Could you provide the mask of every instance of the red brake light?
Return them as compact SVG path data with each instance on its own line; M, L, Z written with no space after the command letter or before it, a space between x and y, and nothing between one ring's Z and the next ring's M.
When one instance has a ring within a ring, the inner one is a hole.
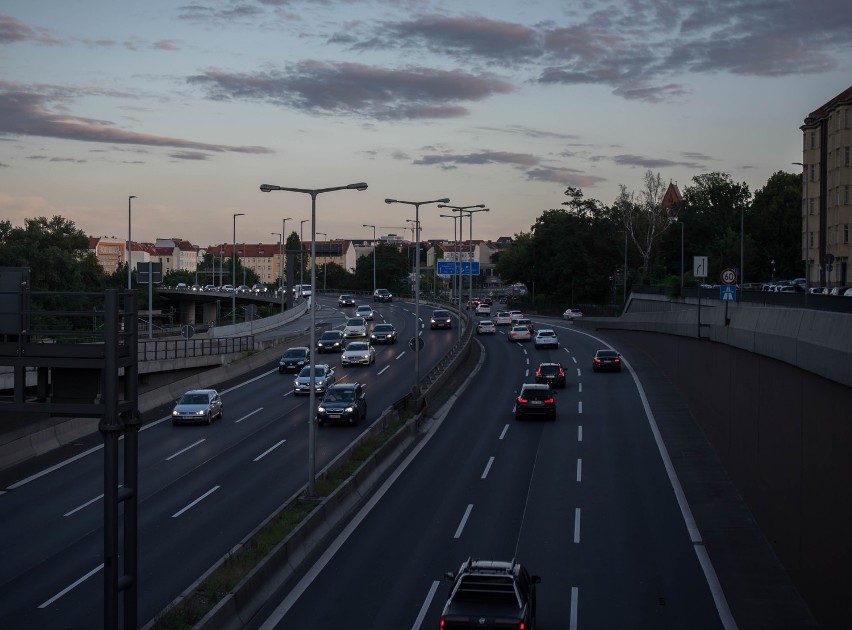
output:
M528 402L528 400L524 398L520 397L518 397L517 400L518 403L524 404Z
M552 397L545 399L544 402L546 404L553 404L554 402L554 398Z
M540 377L541 375L541 368L538 368L536 371L536 377Z
M616 363L620 363L620 358L615 358L614 361Z
M445 622L444 618L441 618L439 624L439 628L444 628L445 626Z
M564 369L560 367L559 370L560 377L565 375L565 373Z

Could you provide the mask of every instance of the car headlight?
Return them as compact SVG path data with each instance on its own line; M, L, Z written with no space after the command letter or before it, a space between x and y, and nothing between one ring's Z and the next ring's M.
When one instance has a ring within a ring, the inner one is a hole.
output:
M177 410L173 410L172 415L175 416L179 416L180 414Z
M204 409L200 409L202 410L197 410L195 413L195 415L199 416L203 416L207 414L208 410Z
M348 406L345 410L346 413L350 413L354 412L354 407L352 406Z
M317 410L318 410L318 413L325 413L325 409L324 406L320 405Z

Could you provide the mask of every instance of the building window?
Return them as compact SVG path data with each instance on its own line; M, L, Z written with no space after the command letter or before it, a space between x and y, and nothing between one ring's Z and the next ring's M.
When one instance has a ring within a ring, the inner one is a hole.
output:
M814 245L813 232L809 232L808 235L808 239L809 243L808 245L809 249L814 247Z
M810 148L815 150L816 146L816 135L814 131L810 132Z
M844 205L849 205L849 185L845 185L844 188Z
M808 213L811 215L815 214L814 213L814 208L815 202L814 198L809 198L808 201Z
M843 229L843 240L844 244L848 244L849 242L849 226L848 224L844 224Z
M815 165L811 163L810 168L810 181L813 182L815 181Z
M845 160L844 162L846 167L850 166L850 147L848 146L846 147L845 148Z
M852 127L852 109L848 108L845 111L845 128L850 128L851 125Z

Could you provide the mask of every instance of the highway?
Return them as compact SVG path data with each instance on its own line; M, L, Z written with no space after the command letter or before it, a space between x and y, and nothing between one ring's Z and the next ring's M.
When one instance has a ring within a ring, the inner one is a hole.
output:
M307 479L308 398L292 396L292 375L279 375L276 362L264 373L221 391L225 417L209 426L172 426L169 416L145 419L139 445L139 626L150 620L267 517L303 487ZM103 628L103 450L97 447L26 478L15 478L15 470L4 471L0 496L0 628ZM401 336L398 344L378 346L376 365L368 368L341 368L339 355L318 354L318 362L334 366L339 380L365 382L368 398L368 422L405 394L414 382L414 354L406 342L415 335L413 303L376 304L376 322L391 321ZM421 375L434 365L456 340L456 331L429 331L428 321L431 308L421 304L420 323L425 344L420 353ZM318 472L366 427L329 427L317 430L316 468ZM335 298L321 298L317 319L340 328L353 309L338 310ZM289 345L308 345L304 340Z
M555 628L708 628L735 627L723 604L718 611L712 593L715 577L700 560L703 552L688 529L645 410L639 385L628 368L619 373L592 373L591 357L604 343L557 320L547 321L560 335L560 349L536 350L531 343L507 343L505 326L493 337L478 337L484 348L480 366L458 399L441 411L428 438L352 521L295 588L270 602L256 626L265 630L291 628L407 629L436 628L449 585L440 580L445 572L456 570L467 557L520 561L543 580L538 589L538 629ZM567 367L568 387L557 392L557 421L514 421L514 393L522 382L531 380L539 361L558 360Z

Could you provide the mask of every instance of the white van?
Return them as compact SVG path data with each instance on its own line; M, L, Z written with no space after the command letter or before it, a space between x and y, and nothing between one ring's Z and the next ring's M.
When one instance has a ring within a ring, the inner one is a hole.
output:
M301 284L299 285L295 285L296 297L310 297L312 294L312 288L310 284Z

